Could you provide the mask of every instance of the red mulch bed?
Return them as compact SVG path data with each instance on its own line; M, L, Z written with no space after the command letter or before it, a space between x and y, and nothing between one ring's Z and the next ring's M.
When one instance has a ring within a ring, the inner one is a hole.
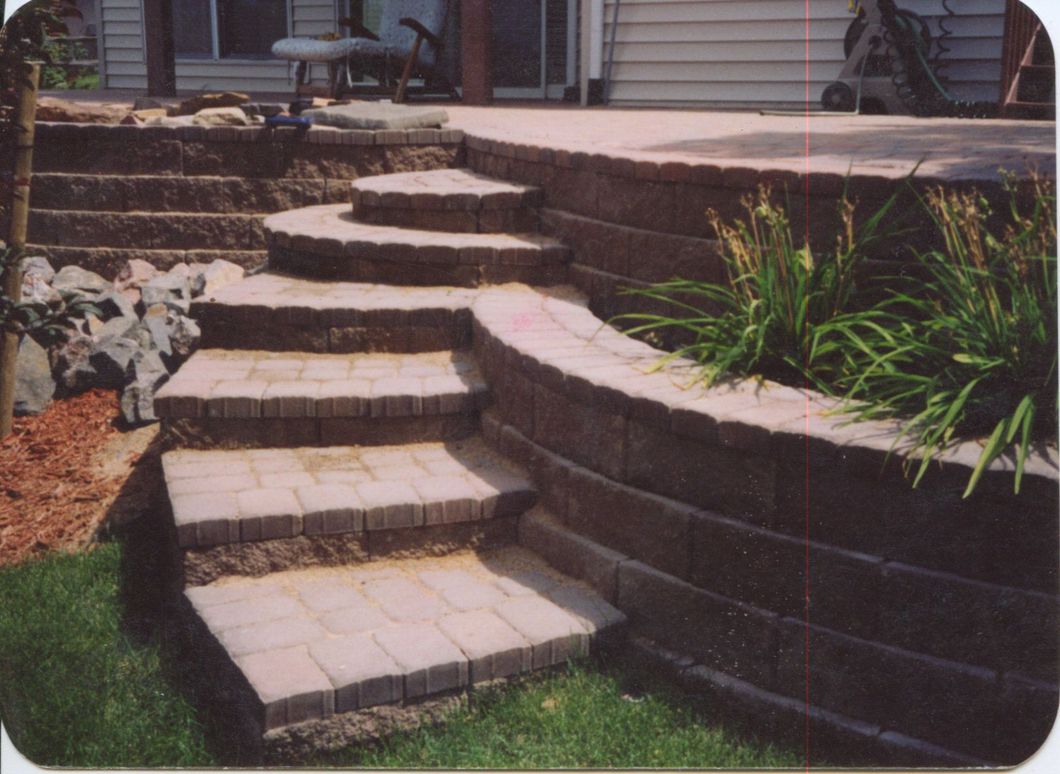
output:
M41 416L15 417L14 432L0 443L0 566L15 563L48 550L80 547L89 540L98 526L101 503L113 496L121 485L121 479L104 476L98 463L99 451L117 431L115 421L119 414L118 395L113 391L96 389L68 399L53 402Z

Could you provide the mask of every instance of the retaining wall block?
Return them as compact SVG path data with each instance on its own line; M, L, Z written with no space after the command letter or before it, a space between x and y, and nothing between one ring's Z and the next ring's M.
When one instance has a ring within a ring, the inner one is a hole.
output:
M635 628L667 646L689 654L708 667L768 689L772 686L777 652L777 616L703 590L641 562L632 560L619 564L619 586L617 606L627 614Z
M777 464L774 460L734 450L711 446L675 436L669 432L632 419L628 424L627 470L624 479L629 485L650 491L706 509L713 510L761 524L769 522L772 517Z
M709 512L697 512L692 517L693 546L689 579L696 585L735 599L785 615L798 618L805 616L807 591L810 597L810 621L866 638L877 634L877 612L886 602L882 590L882 559L814 543L807 547L804 539L772 532ZM809 588L806 582L807 562L809 566Z
M805 697L808 667L810 703L950 748L989 758L997 745L996 728L1003 720L997 698L998 674L990 670L927 656L809 625L809 664L806 655L807 626L802 620L786 619L779 624L780 640L776 690L793 697Z
M521 516L519 522L519 543L540 555L559 571L587 582L608 602L615 603L617 598L619 564L627 558L622 554L597 544L565 528L545 511L536 509Z
M626 421L623 417L613 415L594 407L568 400L562 395L539 384L534 387L533 412L533 440L573 460L616 480L621 480L625 468Z
M671 575L688 579L691 538L690 507L622 485L584 469L575 468L570 471L567 523L575 531Z

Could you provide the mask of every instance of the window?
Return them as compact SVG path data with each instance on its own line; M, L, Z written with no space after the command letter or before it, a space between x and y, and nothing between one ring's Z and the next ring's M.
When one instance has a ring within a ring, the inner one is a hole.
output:
M271 46L275 41L288 35L288 15L287 0L173 0L175 54L180 58L233 58L246 59L267 58L271 56Z

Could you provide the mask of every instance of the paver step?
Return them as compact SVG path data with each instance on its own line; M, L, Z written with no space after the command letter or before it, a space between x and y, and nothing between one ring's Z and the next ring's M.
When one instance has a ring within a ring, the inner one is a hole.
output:
M565 281L569 249L557 240L537 234L499 234L453 233L410 229L364 223L354 219L348 207L341 205L322 205L279 213L264 219L269 242L270 267L278 270L311 277L404 285L451 285L468 287L509 282L550 285Z
M33 176L32 205L34 209L55 210L75 210L105 212L269 213L310 205L348 201L348 187L322 178L247 178L236 176L104 175L40 172Z
M302 446L436 440L465 435L489 397L486 384L469 355L459 352L339 355L298 352L240 351L209 349L197 351L155 395L155 412L175 434L173 440L188 445Z
M352 212L355 218L363 222L437 231L479 233L534 232L539 228L537 209L544 199L540 189L487 177L468 169L444 169L432 171L403 173L358 178L351 185Z
M101 212L78 210L51 210L34 208L29 214L29 241L66 247L107 247L122 248L133 245L143 249L162 250L262 250L265 246L265 237L262 225L263 216L231 213L175 212Z
M203 347L237 349L290 350L339 353L362 352L423 352L467 348L471 335L471 315L469 310L475 291L453 287L404 287L357 283L316 281L266 271L227 286L211 296L193 302L192 314L201 323Z
M163 468L177 532L178 547L185 548L317 535L331 535L459 523L518 515L533 505L537 496L526 478L501 460L476 437L456 444L431 443L408 446L217 450L177 450L163 454Z
M625 616L583 585L558 573L531 552L514 547L482 555L467 552L443 558L271 574L257 579L227 579L184 591L188 610L208 647L225 669L216 673L218 681L236 685L245 722L269 742L282 728L298 723L333 720L327 727L338 734L363 734L363 725L351 715L348 723L336 723L346 713L363 713L385 704L411 707L442 694L556 665L623 634ZM300 726L299 738L312 739L312 726Z

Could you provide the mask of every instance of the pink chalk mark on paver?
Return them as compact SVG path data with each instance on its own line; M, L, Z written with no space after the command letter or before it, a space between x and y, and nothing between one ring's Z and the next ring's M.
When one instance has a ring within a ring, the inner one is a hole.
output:
M512 326L515 331L523 331L532 328L535 321L539 315L535 313L527 312L516 315L512 320Z

